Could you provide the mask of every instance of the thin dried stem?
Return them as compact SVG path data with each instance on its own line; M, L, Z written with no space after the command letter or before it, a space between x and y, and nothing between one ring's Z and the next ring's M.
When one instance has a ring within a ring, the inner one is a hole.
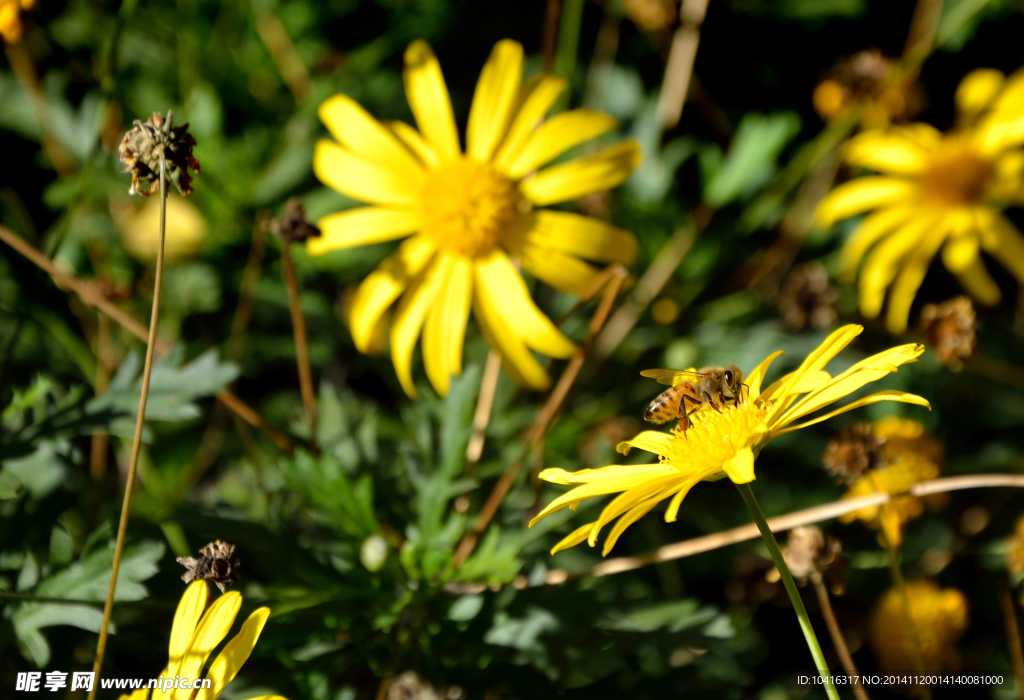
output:
M542 69L544 73L551 73L557 49L559 27L561 16L561 0L547 0L546 5L542 37Z
M480 392L473 420L473 430L467 445L467 465L466 474L471 477L475 472L476 467L481 458L485 442L485 434L491 418L494 400L500 375L501 359L499 354L491 350L488 354L482 379Z
M911 22L907 38L901 58L908 64L912 71L916 73L933 48L943 9L943 0L918 0Z
M671 129L677 125L682 113L692 76L694 64L700 38L700 29L706 15L709 0L683 0L680 9L680 24L673 37L657 107L658 120L664 129Z
M651 264L637 282L630 295L610 319L594 344L593 353L594 361L598 362L611 355L633 328L646 308L662 290L691 248L701 230L705 228L711 217L713 211L700 205L692 214L687 223L673 234L658 253Z
M301 102L309 92L310 75L279 17L273 12L267 12L255 17L255 24L260 38L278 69L285 83L297 103Z
M157 342L157 332L164 262L167 187L166 178L166 162L161 154L160 161L160 209L159 232L152 307L142 379L139 405L130 457L120 520L116 540L111 572L97 647L93 671L96 682L89 694L89 700L93 700L99 680L113 608L119 570L124 548L139 457L154 356Z
M546 584L560 584L571 578L597 577L627 572L652 564L676 560L758 538L760 533L754 523L666 545L646 554L608 559L589 569L571 575L564 570L556 569L547 572ZM800 526L824 522L861 509L883 505L901 494L876 493L865 496L845 499L767 519L773 532L780 532ZM909 491L910 495L920 496L966 489L1004 487L1024 488L1024 475L1008 474L980 474L974 475L941 478L916 484Z
M579 373L594 341L604 324L627 276L626 270L618 266L611 266L615 271L606 287L600 303L591 320L588 335L575 354L570 360L557 383L540 410L533 424L524 436L524 440L528 447L533 448L540 442L562 404ZM475 547L480 535L485 531L520 472L525 461L521 458L512 463L498 480L473 523L473 529L462 538L453 558L453 564L457 569L469 556Z
M1020 683L1024 678L1024 652L1022 648L1019 627L1010 590L1005 581L1001 581L999 587L999 596L1010 655L1015 677ZM1024 700L1024 686L1022 686L1018 694L1019 699Z
M148 340L149 330L125 312L115 306L91 284L78 279L62 271L47 257L37 249L4 227L0 225L0 240L16 250L21 255L48 273L60 286L68 288L75 292L83 302L96 308L141 340ZM268 424L261 416L230 391L222 391L215 397L245 421L265 434L283 450L290 453L294 451L294 444L288 437ZM157 337L156 350L165 355L171 348L171 344Z
M848 648L845 639L836 619L832 608L828 592L821 575L818 571L813 571L810 577L818 599L820 609L835 648L847 675L855 680L851 681L852 690L858 700L871 700L859 680L859 674Z
M317 419L316 396L314 391L309 357L308 342L305 319L301 307L298 283L290 252L291 241L284 239L281 256L283 275L288 293L290 313L293 327L301 395L310 431L310 445L314 453L318 452L316 439L317 429Z

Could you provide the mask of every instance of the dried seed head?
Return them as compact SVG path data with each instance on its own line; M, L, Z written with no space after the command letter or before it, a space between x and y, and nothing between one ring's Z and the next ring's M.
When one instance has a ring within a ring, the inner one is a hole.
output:
M823 120L830 121L839 118L856 102L862 106L861 122L866 127L885 127L892 121L903 121L921 109L922 98L919 89L899 68L899 64L876 48L871 48L843 58L825 77L813 92L813 106Z
M824 575L840 556L841 544L838 539L825 536L821 529L815 526L801 526L791 530L786 545L781 548L787 565L796 581L804 582L815 574ZM773 580L778 580L778 571L768 577Z
M954 369L960 369L973 356L977 349L976 329L977 319L975 310L969 297L959 296L939 304L928 304L922 309L920 321L921 330L926 335L929 346L944 364Z
M866 423L858 423L843 430L838 437L830 442L823 457L824 466L829 473L842 483L852 483L868 470L877 468L883 459L882 449L886 440L876 435L871 425Z
M240 561L233 556L235 545L218 540L205 545L200 551L201 558L180 557L175 560L187 569L181 579L188 584L193 580L203 580L212 581L224 594L227 586L239 582L239 577L234 570L240 566Z
M835 287L831 284L826 268L819 262L812 262L796 268L790 273L779 294L777 303L783 325L789 332L798 332L809 328L820 329L830 327L836 322L837 314L835 307L836 295Z
M125 134L119 147L119 159L126 166L122 172L133 176L129 194L137 193L147 197L159 189L160 156L165 159L167 180L172 183L183 197L192 193L190 168L196 173L201 172L200 165L191 151L196 144L194 137L188 133L188 123L178 127L172 127L173 113L169 110L166 117L155 112L145 123L135 119L134 127ZM144 182L150 182L149 189L144 191L138 186Z
M287 201L283 214L269 222L270 231L288 243L295 242L304 242L310 238L319 238L322 234L319 228L309 222L303 205L294 197Z

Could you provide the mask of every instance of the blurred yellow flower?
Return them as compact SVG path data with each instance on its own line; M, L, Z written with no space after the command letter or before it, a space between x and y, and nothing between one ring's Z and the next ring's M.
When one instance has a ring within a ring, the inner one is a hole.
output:
M822 202L817 213L818 224L827 227L841 219L870 211L844 246L840 262L840 276L852 281L863 259L859 290L861 312L869 319L879 315L888 289L890 294L886 325L893 332L905 331L912 302L933 258L941 249L944 264L979 303L993 305L1000 300L1000 291L983 264L980 251L988 252L1024 284L1024 237L1001 212L1004 206L1024 203L1024 119L1024 70L1007 78L995 70L976 70L964 78L955 94L960 124L946 135L923 123L863 133L852 138L843 149L845 162L881 173L857 178L836 188Z
M968 627L968 603L963 593L955 589L940 589L935 582L927 579L906 581L906 592L894 586L884 594L872 614L869 634L880 668L885 672L911 671L919 669L918 652L921 670L931 672L953 669L958 665L954 644ZM908 628L908 621L913 623L913 635Z
M908 521L922 515L923 503L921 498L907 494L908 490L917 483L939 477L944 450L940 443L927 435L922 424L912 420L888 417L871 425L872 435L880 441L877 467L867 471L854 482L843 498L853 498L878 493L895 494L893 498L885 504L858 510L840 517L840 522L849 523L860 519L872 528L882 528L887 543L895 548L901 544L903 527ZM932 506L940 505L945 501L946 493L927 497Z
M1007 539L1007 569L1011 576L1012 580L1016 583L1024 579L1024 514L1016 522L1013 534Z
M7 43L15 43L21 40L23 29L21 19L21 11L30 9L35 5L35 0L0 0L0 34Z
M561 78L545 75L523 84L523 48L507 39L497 43L480 76L469 114L465 153L461 149L449 95L436 57L424 41L412 42L405 54L405 82L407 96L419 130L401 122L379 123L347 96L337 95L322 103L318 114L336 140L318 142L313 167L320 180L345 195L371 205L325 216L319 223L324 235L307 243L311 254L410 237L362 283L351 306L351 329L357 349L367 353L386 311L397 302L390 330L391 354L398 378L408 395L415 396L411 366L414 347L422 329L424 366L430 382L441 395L447 392L451 375L461 373L463 342L470 308L490 346L499 352L510 375L535 389L548 386L549 378L531 350L556 358L569 357L576 348L534 304L516 264L557 289L580 294L594 283L598 270L583 261L632 264L638 247L632 234L597 219L566 212L534 209L616 187L637 167L641 158L640 144L629 140L591 155L539 169L573 147L616 128L615 119L590 110L572 110L541 121L567 83Z
M129 254L136 259L143 262L155 261L159 243L159 226L160 204L157 197L145 200L141 205L125 201L112 201L111 210L122 243ZM183 198L168 196L166 208L165 259L170 262L190 258L198 252L207 233L207 223L198 208Z
M161 677L173 682L177 676L190 681L201 678L211 680L210 688L174 688L149 690L144 688L123 696L119 700L144 700L162 698L173 700L214 700L234 678L250 655L270 614L269 608L262 607L253 612L243 624L238 634L225 645L210 665L208 672L203 676L202 671L210 654L228 634L241 607L242 595L233 591L222 595L207 608L209 589L207 581L195 581L188 586L179 604L173 620L169 648L169 662ZM251 700L286 700L277 695L266 695Z
M926 400L916 395L894 390L878 391L827 413L799 423L794 423L916 360L924 349L922 345L902 345L867 358L834 377L822 369L864 329L860 325L847 325L834 332L791 373L784 376L762 391L761 384L772 361L784 353L778 351L767 358L746 377L746 390L737 405L728 405L718 412L702 407L691 416L691 425L684 435L678 428L669 433L645 431L618 446L623 454L635 446L659 456L659 463L643 465L616 465L571 473L561 469L546 469L539 475L542 480L576 487L551 502L530 524L565 507L575 508L586 499L616 493L620 494L604 508L598 520L579 528L552 548L553 553L586 541L593 547L602 527L621 515L604 543L603 554L607 555L626 528L667 498L672 497L665 516L666 523L675 521L681 502L691 488L701 480L713 480L726 476L738 484L754 481L754 457L773 437L821 422L846 411L881 401L895 401L930 406Z

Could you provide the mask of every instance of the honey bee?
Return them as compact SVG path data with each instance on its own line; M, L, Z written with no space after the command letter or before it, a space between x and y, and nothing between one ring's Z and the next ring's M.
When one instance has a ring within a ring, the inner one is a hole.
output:
M655 369L642 371L641 375L655 380L671 387L660 394L649 405L643 418L647 421L660 424L678 418L684 435L690 423L689 416L704 404L719 412L729 399L738 404L743 385L743 373L735 364L724 366L708 366L697 371L689 370Z

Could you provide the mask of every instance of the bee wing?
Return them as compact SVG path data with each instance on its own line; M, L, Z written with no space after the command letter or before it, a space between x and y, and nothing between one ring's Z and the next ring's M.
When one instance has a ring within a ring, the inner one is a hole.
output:
M640 374L645 377L654 379L663 385L674 386L686 381L702 376L702 374L694 370L657 369L642 370Z

